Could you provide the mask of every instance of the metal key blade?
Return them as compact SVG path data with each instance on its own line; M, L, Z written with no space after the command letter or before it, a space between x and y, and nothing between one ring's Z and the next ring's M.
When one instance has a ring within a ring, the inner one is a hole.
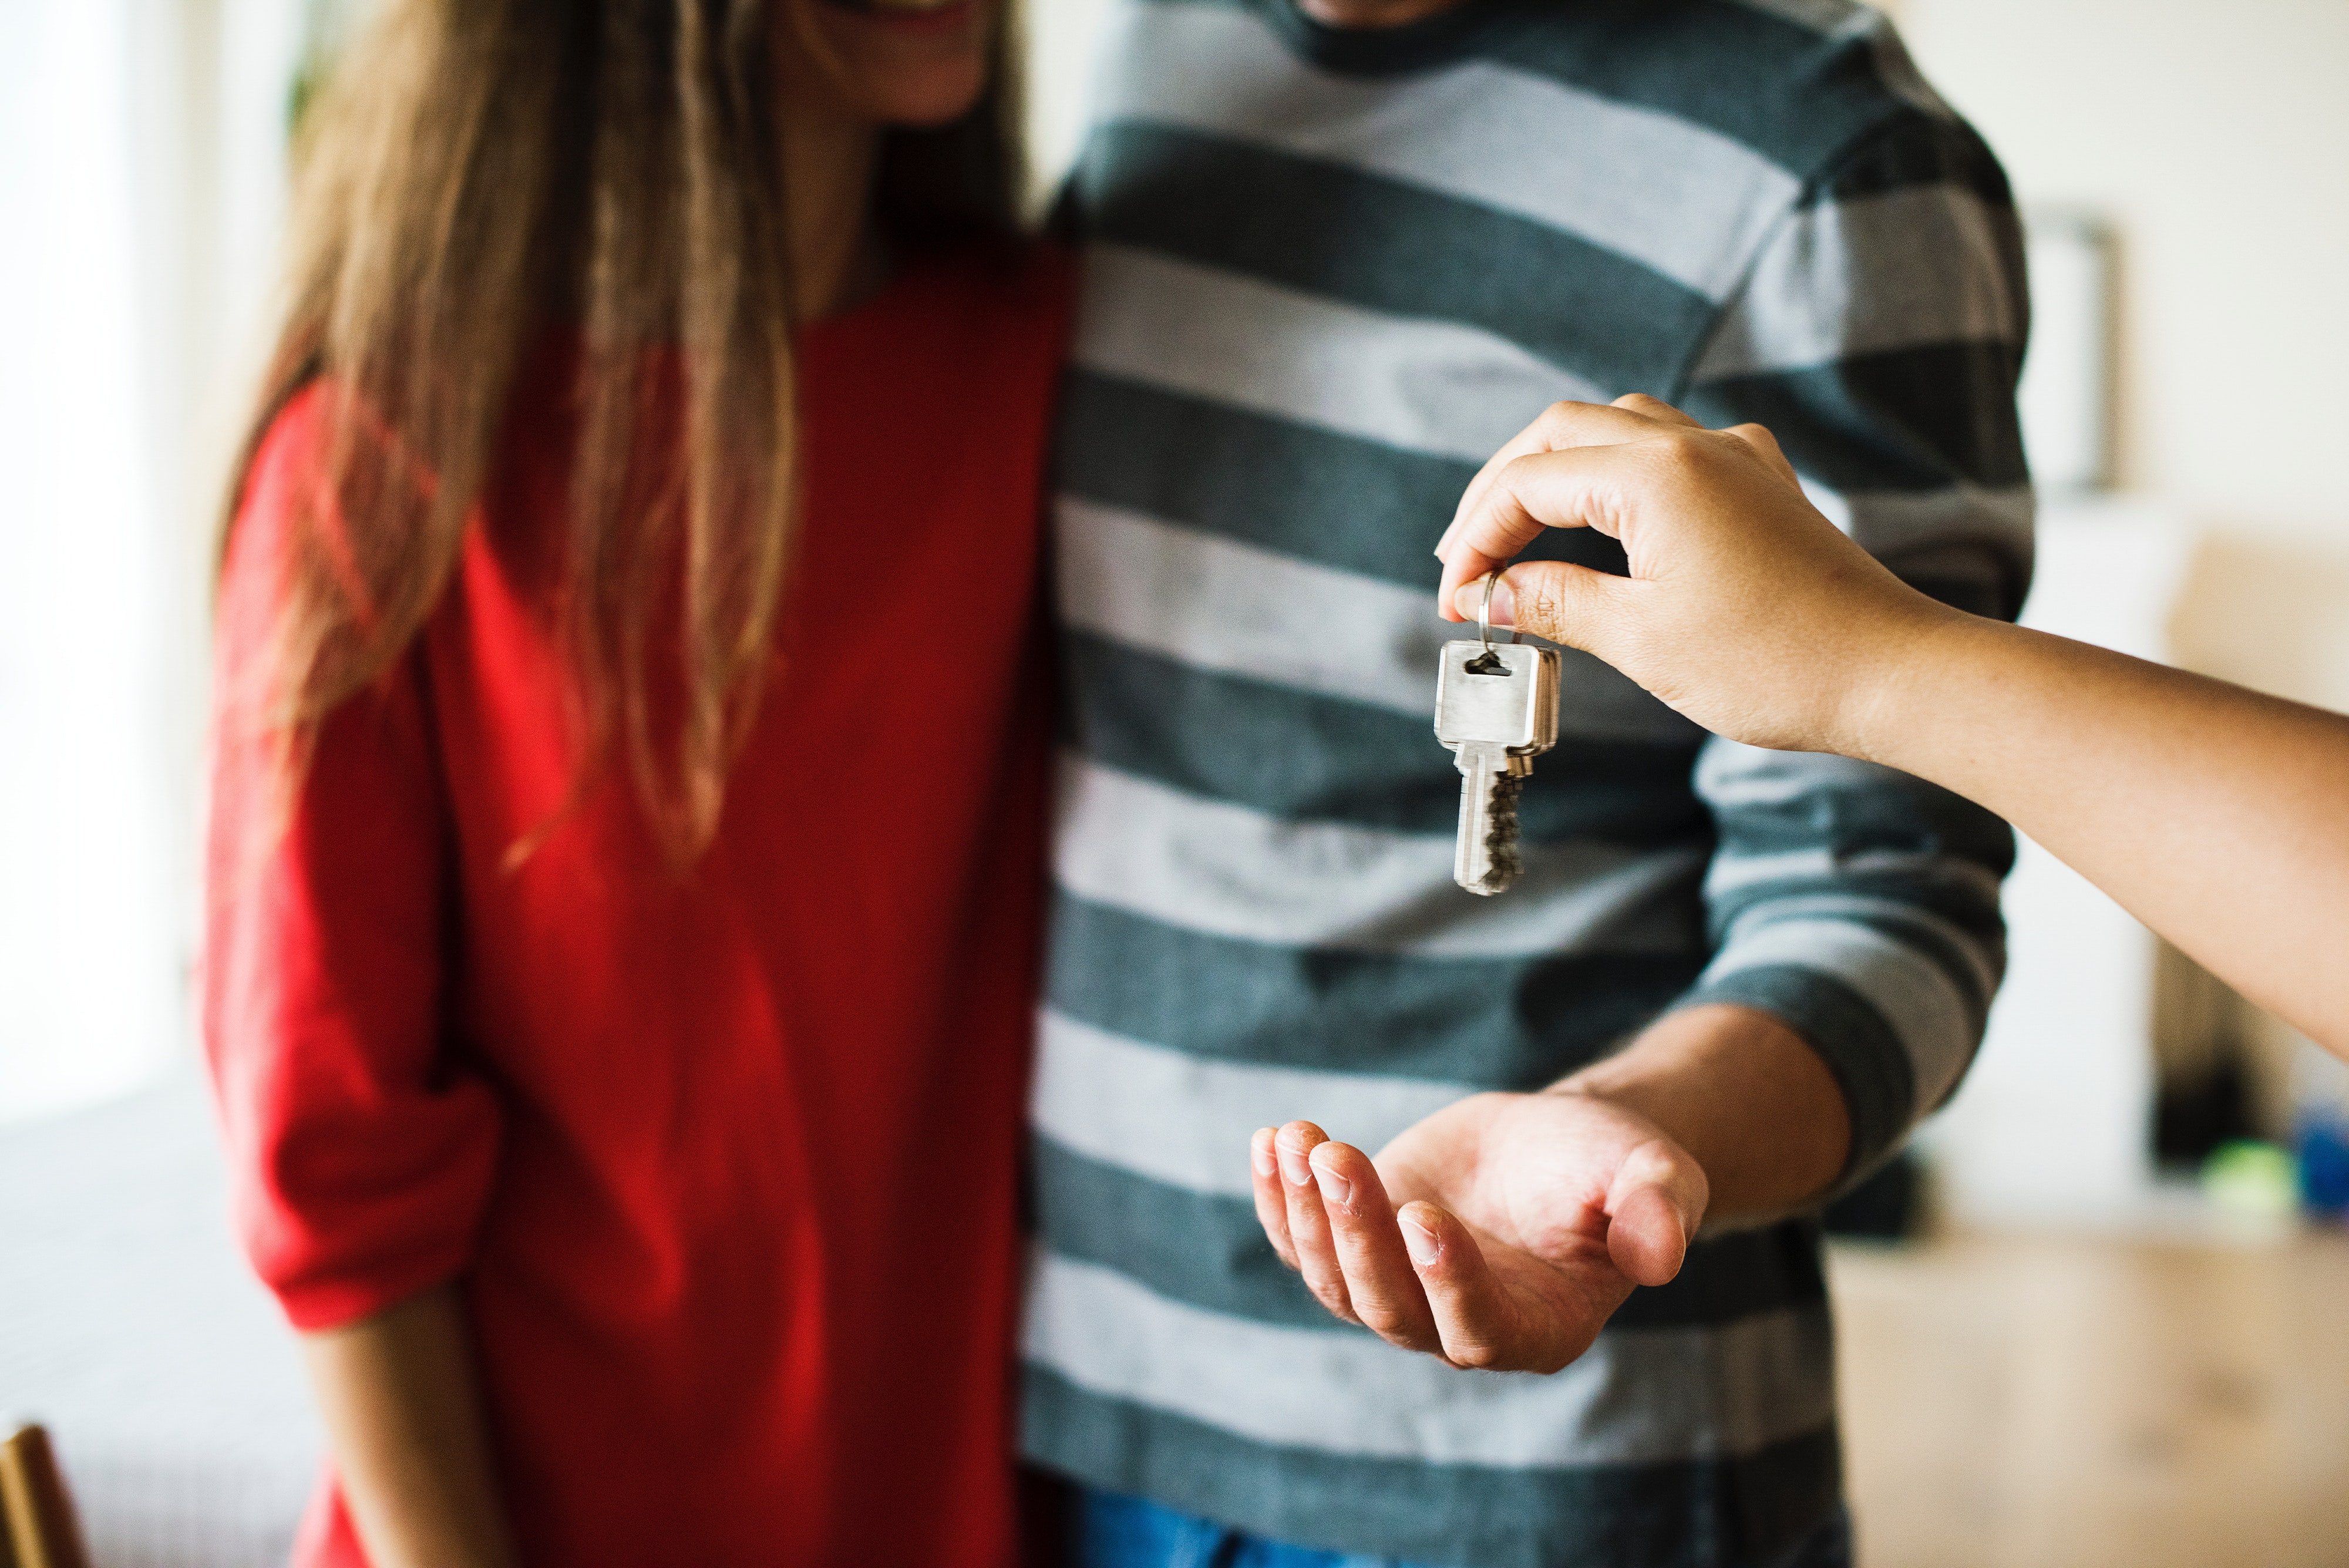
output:
M1481 641L1447 643L1440 670L1434 729L1438 739L1453 751L1464 783L1455 850L1455 881L1467 891L1484 896L1498 894L1516 880L1523 867L1517 839L1516 797L1536 755L1549 749L1557 737L1557 654L1553 650L1514 645L1485 645Z
M1455 880L1463 888L1484 897L1498 894L1514 883L1523 869L1517 844L1516 800L1529 765L1525 758L1508 756L1505 747L1471 742L1460 747L1456 762L1464 779L1455 851Z

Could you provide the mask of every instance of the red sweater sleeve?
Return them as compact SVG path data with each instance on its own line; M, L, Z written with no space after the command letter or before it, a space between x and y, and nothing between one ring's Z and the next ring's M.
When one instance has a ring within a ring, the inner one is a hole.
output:
M323 402L315 388L287 406L258 452L231 542L218 606L202 999L203 1038L230 1152L236 1221L254 1264L298 1329L352 1322L463 1270L497 1166L501 1111L490 1085L458 1065L452 1044L450 829L420 650L412 652L383 685L347 703L323 724L309 768L289 797L258 719L288 546L323 439Z

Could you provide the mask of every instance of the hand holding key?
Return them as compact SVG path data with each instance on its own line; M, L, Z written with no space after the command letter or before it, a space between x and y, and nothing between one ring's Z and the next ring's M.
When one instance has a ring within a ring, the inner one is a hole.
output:
M1554 1372L1581 1355L1636 1284L1661 1284L1674 1277L1708 1205L1708 1181L1695 1159L1647 1119L1593 1094L1557 1092L1473 1095L1408 1128L1372 1160L1305 1121L1257 1131L1250 1150L1257 1215L1278 1252L1335 1315L1362 1324L1396 1345L1437 1355L1462 1367Z
M1864 754L1867 721L1896 701L1910 661L1930 657L1930 633L1960 617L1908 587L1812 507L1769 432L1755 424L1712 431L1667 404L1634 395L1611 405L1555 404L1490 460L1469 486L1436 552L1445 565L1439 599L1448 618L1474 619L1483 603L1485 574L1505 566L1507 593L1494 595L1493 620L1598 654L1673 708L1719 734L1761 746ZM1506 563L1547 527L1593 527L1623 544L1630 575L1618 577L1565 562Z

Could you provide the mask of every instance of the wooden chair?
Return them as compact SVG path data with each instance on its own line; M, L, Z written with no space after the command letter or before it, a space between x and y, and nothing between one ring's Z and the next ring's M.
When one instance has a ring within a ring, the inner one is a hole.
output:
M0 1431L0 1568L91 1568L68 1492L45 1428L36 1424L10 1424Z

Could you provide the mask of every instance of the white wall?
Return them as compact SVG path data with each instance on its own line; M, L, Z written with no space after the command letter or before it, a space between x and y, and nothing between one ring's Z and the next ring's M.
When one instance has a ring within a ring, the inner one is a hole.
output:
M178 1014L171 850L175 824L166 791L168 591L154 546L158 505L170 479L158 457L155 396L159 366L148 348L153 306L140 265L147 213L139 199L137 90L130 5L116 2L10 6L0 13L0 193L12 234L0 257L0 470L9 476L0 524L0 1102L33 1109L133 1080L172 1044Z
M1031 196L1039 202L1048 200L1076 153L1087 109L1087 82L1108 8L1107 0L1020 0Z
M2338 460L2349 432L2349 3L2325 0L1902 0L1896 12L1921 67L1992 142L2025 202L2089 207L2112 220L2119 238L2117 452L2119 483L2187 516L2208 538L2177 628L2180 652L2197 666L2289 695L2349 709L2349 468Z
M190 1050L185 986L195 928L195 774L203 700L204 566L222 416L272 267L281 203L283 126L302 0L21 0L0 5L0 206L9 228L0 256L0 1120L60 1108L137 1085Z
M2349 711L2349 467L2338 456L2349 444L2349 3L2320 0L1900 0L1894 9L1921 67L1997 149L2025 202L2090 208L2112 221L2119 244L2116 421L2118 483L2197 531L2202 540L2170 630L2179 662L2279 694ZM2246 1029L2263 1117L2279 1130L2295 1034L2255 1012Z

